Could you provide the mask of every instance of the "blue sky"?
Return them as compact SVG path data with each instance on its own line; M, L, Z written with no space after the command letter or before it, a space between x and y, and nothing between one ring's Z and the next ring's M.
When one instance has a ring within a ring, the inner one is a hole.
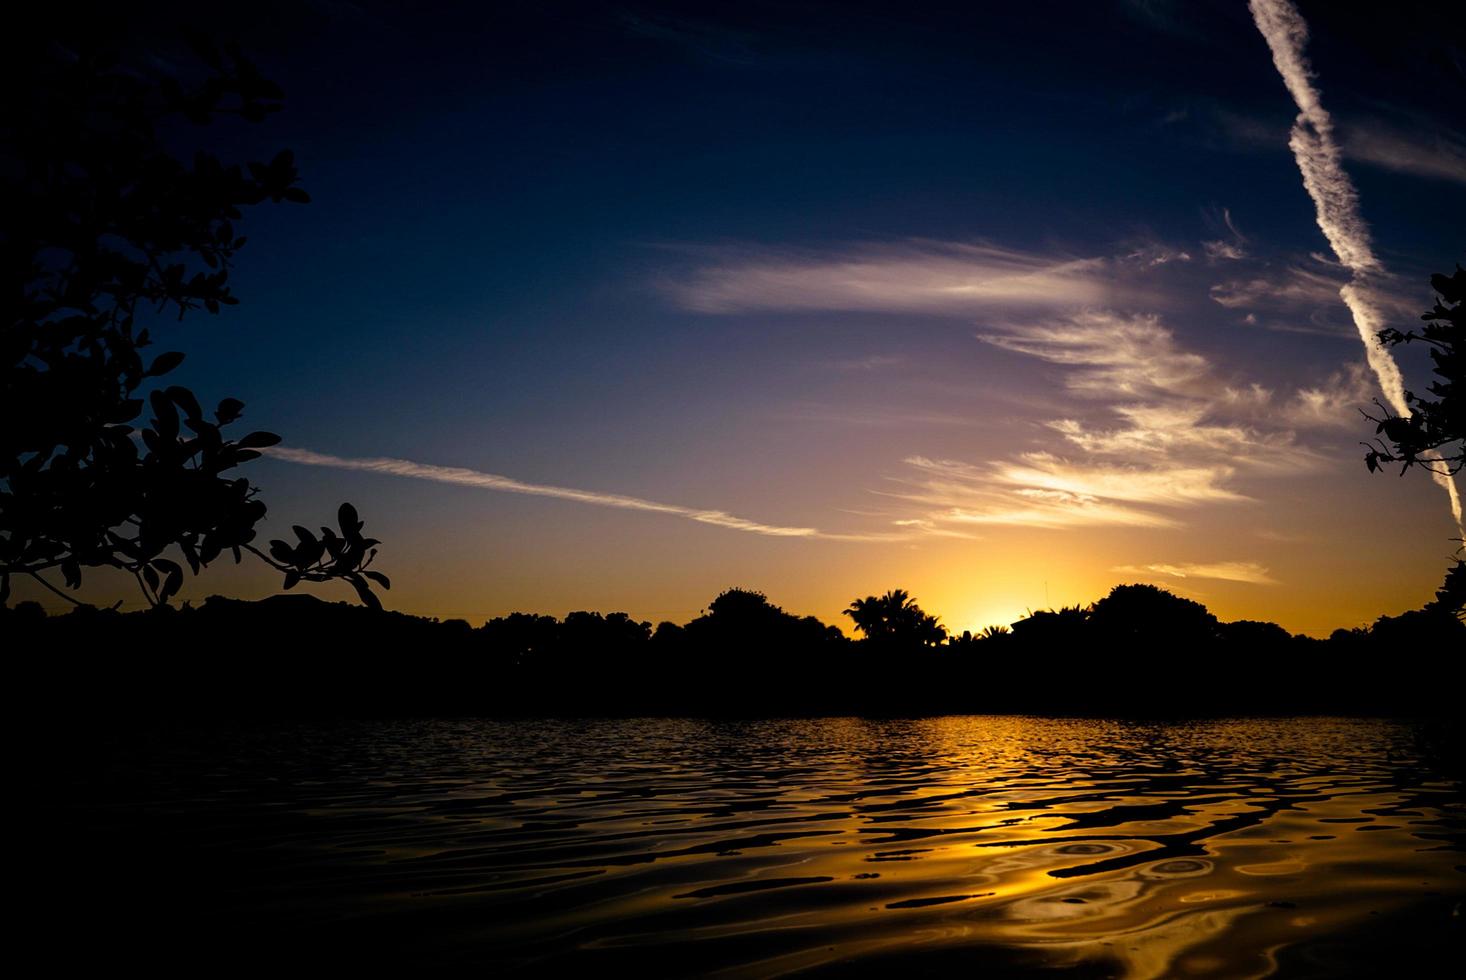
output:
M1443 492L1422 476L1369 478L1358 445L1376 382L1339 289L1350 278L1325 240L1287 140L1297 111L1246 3L1115 2L953 10L917 4L318 4L263 7L253 23L209 13L204 29L233 34L287 93L285 112L246 133L217 133L241 153L294 149L312 204L252 210L234 283L240 307L163 330L190 358L178 376L204 395L244 398L252 423L284 434L287 448L349 460L387 458L419 464L416 477L266 459L254 471L279 530L351 498L384 539L398 609L478 620L511 609L623 608L643 618L686 618L727 585L762 587L786 607L832 620L853 595L905 586L961 629L1044 605L1091 600L1117 581L1147 579L1204 600L1229 618L1268 618L1316 632L1420 604L1438 581L1454 530ZM1304 3L1308 56L1383 274L1371 279L1377 308L1401 326L1431 302L1426 277L1460 260L1466 203L1466 58L1425 4L1364 13ZM465 485L432 467L459 468L590 495L583 499ZM254 568L199 581L196 591L272 592L273 578ZM144 32L161 60L177 58L163 16ZM677 509L811 534L770 534L677 513ZM594 495L632 496L673 510L607 506ZM1414 388L1427 377L1414 354L1400 359Z

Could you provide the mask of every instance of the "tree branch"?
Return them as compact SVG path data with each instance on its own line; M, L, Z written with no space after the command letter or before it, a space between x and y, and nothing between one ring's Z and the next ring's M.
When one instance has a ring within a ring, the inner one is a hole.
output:
M26 571L28 575L33 578L49 590L73 605L78 607L86 605L79 600L63 592L34 571Z

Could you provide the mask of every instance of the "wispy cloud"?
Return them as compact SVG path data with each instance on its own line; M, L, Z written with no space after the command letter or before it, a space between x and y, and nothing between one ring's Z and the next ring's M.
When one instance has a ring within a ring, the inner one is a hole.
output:
M1208 466L1166 465L1136 466L1093 463L1079 465L1048 452L1022 454L1018 461L999 464L995 469L996 481L1015 487L1018 494L1033 498L1050 495L1065 495L1076 500L1104 500L1177 507L1206 502L1247 500L1245 496L1222 485L1235 472L1232 467L1221 465Z
M1225 236L1214 240L1203 241L1203 247L1208 260L1212 262L1241 260L1248 256L1247 244L1249 239L1238 229L1229 209L1222 208L1218 217L1213 211L1211 222Z
M1282 308L1297 309L1315 309L1319 307L1335 307L1340 300L1339 291L1346 281L1333 270L1314 270L1296 264L1277 269L1267 269L1214 284L1208 291L1212 301L1230 309Z
M1158 317L1147 315L1125 316L1103 311L1087 311L1041 323L1010 325L1002 331L979 335L979 339L994 346L1076 368L1063 382L1072 391L1110 397L1183 390L1208 370L1205 358L1180 348L1170 330L1163 326Z
M1359 417L1355 410L1366 401L1372 389L1364 364L1355 364L1335 373L1319 385L1299 389L1291 400L1275 409L1280 412L1280 417L1289 423L1301 426L1337 426L1356 423Z
M925 508L921 519L937 525L1013 525L1054 529L1087 526L1124 526L1144 528L1175 528L1183 522L1167 511L1206 502L1247 500L1244 496L1223 485L1232 473L1226 466L1200 467L1164 462L1146 467L1076 461L1038 451L1017 458L980 465L951 460L910 457L905 462L914 471L893 481L900 488L887 494Z
M1127 565L1117 566L1112 570L1126 574L1163 576L1173 578L1202 578L1264 585L1277 584L1277 580L1271 576L1269 569L1256 562L1248 561L1229 561L1209 563L1154 563L1141 566Z
M1341 118L1335 125L1334 136L1340 157L1356 163L1414 177L1466 184L1466 135L1428 115L1399 106L1387 106L1388 118L1377 115L1359 115ZM1278 147L1280 130L1271 120L1215 106L1211 108L1211 117L1224 135L1241 148Z
M908 363L909 358L903 354L882 353L857 357L836 359L827 363L830 368L837 371L862 373L900 367Z
M1184 456L1195 458L1252 458L1254 466L1265 467L1276 452L1300 452L1291 431L1266 432L1234 422L1224 424L1206 420L1214 408L1201 404L1137 404L1115 406L1113 410L1121 424L1108 428L1086 425L1075 418L1050 421L1049 426L1068 442L1089 454L1134 459L1174 458ZM1270 402L1271 393L1260 389Z
M712 260L681 277L663 281L663 290L683 307L703 313L730 313L765 310L796 311L832 310L960 314L989 309L1065 308L1112 303L1123 288L1115 281L1111 260L1034 254L986 244L915 241L901 244L867 245L831 254L812 254L770 249L721 249L711 252Z
M1344 130L1343 152L1352 159L1397 172L1466 184L1466 140L1459 134L1418 117L1412 121L1414 129L1406 130L1378 119L1356 120Z
M1247 250L1240 244L1223 240L1209 240L1202 243L1207 258L1212 261L1239 260L1247 256Z
M1074 397L1078 415L1049 420L1045 425L1063 441L1066 451L1033 451L977 464L913 455L890 494L920 508L920 518L941 525L1004 524L1048 528L1113 525L1143 528L1182 527L1184 511L1202 506L1243 504L1254 499L1238 487L1239 475L1295 474L1322 464L1322 460L1297 439L1297 430L1336 424L1335 415L1350 417L1348 399L1360 396L1362 369L1345 369L1318 386L1280 394L1259 384L1238 384L1221 375L1206 358L1183 347L1159 317L1087 311L1036 323L1009 325L980 337L987 343L1063 367L1060 389ZM1098 406L1107 414L1107 421L1085 420Z
M778 417L803 421L867 427L887 428L943 426L974 427L986 425L986 420L974 415L871 406L867 408L850 408L800 402L786 411L778 413Z
M772 525L735 516L724 511L663 503L630 496L524 482L508 477L465 468L439 466L400 459L376 457L366 458L341 457L298 448L279 446L268 450L269 456L297 464L372 473L451 484L501 492L547 497L604 507L669 515L716 527L774 537L854 541L879 541L904 540L914 535L900 532L867 534L830 532L813 528Z

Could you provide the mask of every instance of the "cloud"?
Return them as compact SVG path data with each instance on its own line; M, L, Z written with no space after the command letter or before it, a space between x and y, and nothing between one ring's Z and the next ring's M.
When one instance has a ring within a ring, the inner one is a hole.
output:
M1335 125L1334 136L1340 157L1357 163L1415 177L1466 184L1466 136L1431 116L1401 107L1389 106L1389 119L1374 115L1354 116L1341 119ZM1210 114L1222 132L1240 147L1277 147L1281 130L1273 121L1213 106ZM1409 128L1399 124L1403 120Z
M1017 461L998 464L993 475L997 482L1014 486L1019 494L1032 498L1060 495L1079 500L1103 500L1171 506L1185 506L1203 502L1242 501L1248 498L1221 485L1235 473L1234 467L1224 465L1202 466L1178 465L1119 465L1093 462L1078 464L1046 452L1023 453Z
M1401 375L1388 351L1381 346L1375 334L1385 326L1368 290L1358 288L1358 280L1384 271L1373 253L1369 230L1360 211L1357 192L1343 168L1332 121L1311 81L1313 71L1302 49L1308 38L1308 27L1288 0L1249 0L1252 14L1272 53L1275 66L1300 111L1294 123L1289 142L1308 193L1315 205L1316 222L1342 265L1353 274L1353 280L1338 290L1353 315L1368 359L1384 393L1397 412L1408 415Z
M779 413L780 418L845 425L875 427L919 427L942 426L977 427L987 425L986 419L972 415L873 406L868 408L850 409L805 402L794 405L788 411Z
M904 460L915 472L895 481L903 488L888 495L925 507L921 520L938 525L1013 525L1054 529L1084 526L1124 526L1146 528L1172 528L1181 526L1179 519L1163 510L1211 502L1235 502L1249 499L1222 485L1233 473L1228 466L1194 466L1161 462L1151 465L1124 465L1069 460L1043 451L979 465L917 456Z
M528 483L508 477L465 468L448 467L391 458L356 458L335 456L304 449L278 446L268 450L269 456L297 464L382 474L496 491L554 498L605 507L670 515L717 527L775 537L820 539L843 541L877 541L902 540L912 535L896 533L872 534L851 534L822 531L814 528L771 525L735 516L723 511L669 504L623 495Z
M1340 300L1339 291L1345 282L1333 274L1294 265L1280 270L1268 270L1252 276L1235 278L1210 286L1209 295L1213 301L1229 309L1246 308L1329 309L1336 308Z
M662 282L662 289L679 305L698 312L720 314L767 310L794 312L823 310L927 313L954 315L988 309L1022 309L1079 307L1113 302L1119 293L1132 294L1115 281L1111 260L1033 254L991 245L917 241L896 245L866 245L831 255L813 255L780 250L714 249L713 260L682 277Z
M919 518L939 526L1010 525L1057 529L1085 526L1119 526L1163 529L1184 526L1183 512L1202 506L1244 504L1254 499L1236 486L1241 473L1291 475L1323 465L1322 458L1297 441L1296 431L1352 420L1350 399L1362 399L1365 376L1361 365L1342 370L1319 385L1279 394L1261 385L1230 383L1201 355L1185 349L1157 316L1085 311L1039 323L1011 324L980 338L987 343L1061 366L1066 372L1059 384L1081 412L1045 422L1069 451L1031 451L977 464L918 456L906 458L907 472L893 480L897 488L886 493L920 509ZM1106 421L1089 420L1097 406L1106 413Z
M1122 261L1137 264L1147 268L1152 268L1175 262L1184 264L1193 260L1189 252L1160 243L1151 242L1125 253L1120 257Z
M1235 243L1221 240L1212 240L1202 242L1206 257L1211 261L1238 260L1247 257L1247 251L1242 246Z
M1212 223L1221 225L1230 236L1230 240L1226 239L1203 241L1203 247L1209 261L1214 263L1220 261L1236 261L1247 257L1248 253L1246 246L1248 239L1237 227L1228 208L1222 208L1220 222L1216 221L1215 212L1212 213Z
M1357 193L1342 166L1332 118L1322 105L1318 91L1312 86L1313 71L1303 51L1309 29L1289 0L1250 0L1249 6L1257 27L1269 46L1276 68L1299 110L1289 141L1309 195L1315 203L1317 224L1342 264L1355 273L1376 272L1381 266L1372 253L1369 230L1360 213Z
M1205 420L1216 409L1205 404L1137 404L1115 406L1113 411L1123 424L1110 428L1088 426L1075 419L1055 420L1047 424L1071 444L1090 454L1138 459L1185 456L1193 458L1251 458L1253 466L1266 467L1279 452L1299 453L1291 431L1265 432L1237 423L1222 424ZM1260 388L1270 402L1272 393Z
M884 369L899 367L908 363L909 359L905 354L873 354L861 357L836 359L828 362L828 366L834 370L844 372L872 372Z
M1344 132L1343 152L1352 159L1396 172L1466 184L1466 138L1437 125L1434 132L1406 131L1378 119L1355 121ZM1420 131L1431 128L1429 121L1417 119Z
M1102 311L1088 311L1043 323L1010 325L1001 332L980 335L978 339L1003 349L1025 354L1077 369L1065 379L1065 386L1071 391L1107 397L1184 391L1209 369L1204 357L1180 349L1172 333L1153 315L1123 315Z
M1277 584L1267 568L1258 563L1250 561L1230 561L1198 564L1153 563L1141 566L1126 565L1114 567L1113 571L1137 575L1156 575L1177 578L1205 578L1253 584Z
M1359 417L1357 408L1366 402L1372 389L1363 364L1356 364L1332 375L1321 385L1299 389L1291 401L1280 407L1279 416L1287 422L1300 426L1338 426L1357 423Z

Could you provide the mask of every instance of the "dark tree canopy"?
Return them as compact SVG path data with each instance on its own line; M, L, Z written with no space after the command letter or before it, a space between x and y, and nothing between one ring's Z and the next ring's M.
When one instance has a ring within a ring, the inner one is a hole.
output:
M1437 379L1428 386L1429 398L1406 392L1412 415L1398 416L1385 409L1380 417L1367 416L1376 423L1376 442L1367 445L1365 461L1372 472L1392 463L1399 463L1401 476L1413 466L1453 476L1466 467L1466 271L1458 265L1453 275L1435 274L1430 281L1438 296L1433 308L1420 316L1426 325L1419 331L1402 332L1393 328L1381 331L1378 338L1388 347L1420 341L1428 346ZM1466 562L1455 558L1432 606L1466 620Z
M1365 459L1371 471L1392 463L1401 463L1401 473L1416 465L1439 472L1458 474L1466 463L1466 271L1458 265L1453 275L1435 274L1430 281L1438 296L1433 308L1420 316L1426 325L1419 331L1402 332L1393 328L1380 331L1379 340L1388 347L1420 341L1428 346L1437 379L1428 386L1429 398L1406 391L1406 400L1412 411L1408 417L1386 412L1376 421L1376 444L1369 446Z
M1127 644L1139 643L1174 644L1183 647L1188 643L1206 643L1216 638L1219 622L1202 604L1149 584L1116 585L1108 595L1094 604L1089 613L1088 622L1091 634L1108 642Z
M866 639L881 644L918 646L923 647L939 645L946 637L946 631L935 616L926 613L905 590L896 589L882 595L855 599L844 612Z
M194 574L223 554L253 553L284 574L286 589L301 581L345 580L369 605L378 606L368 580L388 588L387 578L369 569L377 542L361 535L362 523L349 503L339 508L337 530L295 527L296 542L274 541L267 554L253 544L266 505L236 468L280 440L268 432L234 433L244 403L226 397L210 412L188 388L159 382L184 360L179 351L150 354L149 321L232 306L229 267L245 240L236 226L247 206L307 200L288 149L267 162L227 163L203 149L184 160L168 149L184 131L231 117L258 123L280 108L282 93L237 52L196 44L207 77L194 86L116 61L88 46L38 42L24 54L22 91L6 98L0 125L0 323L0 604L8 596L11 577L27 575L66 598L50 576L76 590L86 568L110 567L132 573L150 605L165 604L184 582L184 567L167 555L175 551Z

